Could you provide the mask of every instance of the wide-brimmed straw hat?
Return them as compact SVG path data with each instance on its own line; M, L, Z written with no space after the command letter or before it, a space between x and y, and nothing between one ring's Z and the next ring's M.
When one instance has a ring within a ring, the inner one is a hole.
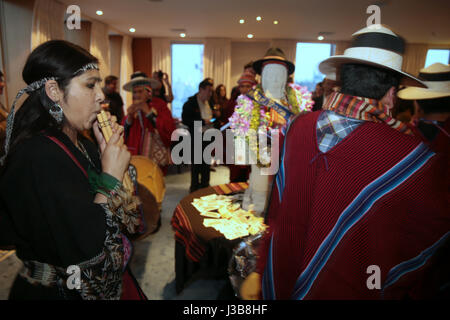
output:
M339 67L345 64L364 64L389 70L399 74L401 76L402 84L415 86L426 87L419 79L401 70L402 66L404 49L404 40L386 26L377 24L362 29L353 34L353 39L351 47L345 50L343 55L337 55L326 59L319 64L319 69L323 74L330 75L335 74L337 79L339 79Z
M288 70L288 75L292 74L295 70L295 65L291 62L287 60L283 51L279 48L269 48L265 55L262 59L258 60L253 63L253 68L257 74L261 74L262 70L262 68L266 63L270 62L281 63L285 64Z
M426 68L420 69L419 77L429 88L410 87L403 89L398 92L398 97L405 100L423 100L441 98L450 96L450 66L440 63L435 63Z
M124 83L123 89L127 91L133 91L133 87L141 85L144 86L151 86L152 90L158 88L160 83L159 81L152 78L149 78L146 73L138 71L131 75L131 81L130 81L125 84Z

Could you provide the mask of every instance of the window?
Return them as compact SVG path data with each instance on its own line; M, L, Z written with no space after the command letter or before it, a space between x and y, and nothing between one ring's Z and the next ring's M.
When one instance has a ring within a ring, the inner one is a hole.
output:
M172 113L174 117L181 118L183 104L187 101L188 98L198 92L198 85L203 79L203 57L204 45L200 44L172 44L171 48L172 62L172 87L174 98L172 105Z
M325 43L297 43L296 58L295 82L303 86L307 87L309 91L314 91L316 84L322 81L325 75L320 72L318 68L319 63L334 54L334 45Z
M427 55L425 64L425 68L435 63L439 62L445 64L449 64L450 62L450 50L448 49L429 49L427 53Z

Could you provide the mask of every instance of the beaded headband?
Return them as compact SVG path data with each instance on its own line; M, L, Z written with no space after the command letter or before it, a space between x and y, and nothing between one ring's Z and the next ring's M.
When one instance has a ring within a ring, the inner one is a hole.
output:
M3 165L8 154L10 145L10 141L12 133L14 123L15 111L15 105L19 98L25 93L29 94L39 89L44 86L46 82L52 80L56 80L60 79L57 77L47 77L34 82L33 82L23 89L19 91L14 100L11 109L7 118L6 134L5 143L4 147L5 153L0 159L0 165ZM73 72L73 76L77 76L89 70L99 70L98 63L90 63Z

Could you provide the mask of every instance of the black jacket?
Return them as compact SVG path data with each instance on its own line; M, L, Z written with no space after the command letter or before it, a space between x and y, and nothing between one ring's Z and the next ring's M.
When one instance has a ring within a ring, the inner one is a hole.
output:
M205 121L202 119L201 114L200 108L197 99L197 94L195 94L195 95L188 98L187 102L183 105L182 116L182 123L186 125L189 129L189 131L192 135L194 131L194 121L202 121L202 126L205 125Z
M194 128L194 121L202 121L202 126L204 126L206 122L202 119L201 114L200 108L197 99L197 94L195 94L195 95L188 98L187 102L183 105L182 116L182 123L186 125L189 129L189 131L193 136ZM214 121L214 127L217 128L220 126L219 121ZM214 108L210 105L211 111Z

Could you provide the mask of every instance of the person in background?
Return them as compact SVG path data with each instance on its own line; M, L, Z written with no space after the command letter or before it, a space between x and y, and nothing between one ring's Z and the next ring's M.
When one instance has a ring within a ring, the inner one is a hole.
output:
M415 109L415 114L412 123L418 134L423 140L431 145L438 144L442 145L436 149L444 149L448 154L450 145L450 66L439 63L435 63L426 68L420 70L419 76L429 88L409 87L399 91L398 96L402 101L409 102L413 102Z
M3 72L0 69L0 95L3 95L3 93L5 85L5 81ZM0 101L0 108L6 111L7 111L3 104Z
M243 95L247 94L252 87L257 84L255 77L255 74L246 69L237 82L238 84L238 93L235 99L230 99L223 113L223 117L221 118L222 126L228 123L228 119L233 115L235 108L237 104L236 100L239 94ZM249 176L251 170L251 166L247 165L228 164L230 172L230 182L248 182ZM226 147L226 134L224 137L224 144Z
M171 135L175 128L175 123L165 101L159 98L152 96L152 88L158 86L158 81L152 78L148 78L145 73L138 71L131 75L131 81L124 85L124 90L133 92L133 103L127 108L127 116L123 119L123 123L125 130L125 142L132 155L142 155L147 156L157 164L158 164L165 175L167 172L169 161L171 141ZM160 149L160 152L154 152L155 148Z
M254 61L251 61L244 65L243 69L243 73L248 73L252 74L255 79L256 83L258 82L256 79L256 73L254 69L253 70L253 65ZM239 90L239 85L233 87L231 92L238 92ZM230 100L233 100L231 98L230 96Z
M105 85L103 91L105 98L104 104L107 105L107 109L112 115L116 116L117 122L121 124L124 114L123 106L124 104L122 98L117 91L117 87L118 79L115 75L110 75L105 78Z
M412 102L415 106L416 111L411 124L413 131L435 152L441 155L442 159L442 167L437 174L444 177L441 181L445 182L438 188L444 195L449 188L450 174L450 66L439 63L435 63L426 68L420 69L419 76L429 88L409 87L405 89L401 90L397 94L401 101ZM442 246L437 249L432 262L434 267L428 269L423 278L421 291L430 290L434 291L436 298L448 299L450 296L450 288L448 285L450 282L450 238L449 236Z
M195 144L201 143L202 147L202 155L204 149L210 142L194 141L194 129L195 131L194 122L198 121L202 123L199 129L203 132L209 128L213 127L212 119L213 117L213 110L209 103L212 96L213 89L213 85L210 79L208 78L199 83L199 91L193 96L189 97L185 104L183 105L182 116L182 123L188 127L191 138L191 180L190 191L191 193L201 188L209 187L210 175L210 163L206 163L203 158L203 155L201 158L201 163L195 163L194 152Z
M216 87L216 89L213 94L214 98L214 105L213 110L214 110L213 114L216 119L218 119L217 123L219 128L224 124L224 120L222 116L226 108L229 101L226 96L226 87L222 84Z
M332 93L336 91L336 89L338 82L336 81L336 77L333 75L327 75L323 81L322 80L323 96L323 100L322 106L326 104L327 100Z
M313 106L312 111L317 111L322 110L323 100L324 97L323 96L324 91L323 88L323 81L315 85L317 86L315 88L315 89L312 94L312 100L314 101L314 105Z
M211 107L213 111L213 118L215 118L215 114L217 114L214 109L215 102L214 93L214 89L215 85L214 84L214 80L212 78L208 77L204 79L204 80L210 83L213 89L211 96L208 101L208 102Z
M159 98L163 100L168 104L172 102L174 98L173 95L171 84L170 85L168 74L163 72L161 70L153 72L153 79L154 79L160 82L159 83L153 90L153 96Z
M414 114L414 105L413 101L398 99L395 109L393 110L393 114L396 119L400 121L405 123L409 123L413 118Z

